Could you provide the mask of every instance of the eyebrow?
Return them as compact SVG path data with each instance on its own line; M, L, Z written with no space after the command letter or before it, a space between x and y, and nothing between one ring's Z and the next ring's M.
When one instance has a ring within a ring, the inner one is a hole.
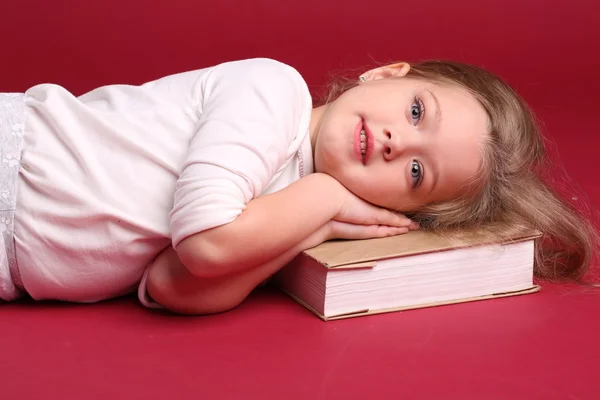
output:
M441 109L440 104L437 97L435 95L430 89L426 89L426 90L433 99L435 104L435 110L436 108L435 115L435 119L438 123L440 122L442 117L442 113Z
M437 163L432 158L428 157L429 161L429 165L433 167L429 169L433 171L432 176L433 181L427 195L430 195L434 190L437 185L439 178L439 167Z

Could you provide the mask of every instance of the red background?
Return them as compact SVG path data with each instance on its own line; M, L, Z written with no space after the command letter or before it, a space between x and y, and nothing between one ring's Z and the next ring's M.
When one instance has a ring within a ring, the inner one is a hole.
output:
M600 294L596 291L569 286L548 285L537 295L324 323L275 290L257 291L242 307L223 315L195 318L166 316L141 309L133 297L91 306L17 304L0 306L0 392L3 398L90 399L123 398L161 399L171 394L180 399L261 398L362 399L366 398L547 399L597 399L600 385L596 380L600 357L597 331L600 327ZM0 7L0 91L22 91L40 82L58 83L78 94L108 83L140 83L167 74L246 57L272 57L296 66L317 93L331 72L387 61L449 58L485 66L510 81L532 105L577 189L586 193L595 216L600 205L597 158L600 141L598 126L600 3L596 0L487 0L420 1L214 0L52 0L3 1Z

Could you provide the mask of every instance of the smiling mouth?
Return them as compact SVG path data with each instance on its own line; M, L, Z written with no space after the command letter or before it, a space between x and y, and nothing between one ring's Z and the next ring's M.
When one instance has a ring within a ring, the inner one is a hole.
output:
M372 133L366 123L364 119L360 119L362 120L358 121L353 132L354 137L353 144L353 151L355 159L359 161L366 166L372 154L375 141Z

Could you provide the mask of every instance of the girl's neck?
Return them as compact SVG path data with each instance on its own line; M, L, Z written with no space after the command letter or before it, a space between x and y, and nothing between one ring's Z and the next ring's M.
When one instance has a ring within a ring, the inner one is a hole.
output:
M324 105L313 108L311 114L311 118L309 126L309 133L311 141L312 153L314 159L315 150L318 137L322 120L327 110L329 103Z

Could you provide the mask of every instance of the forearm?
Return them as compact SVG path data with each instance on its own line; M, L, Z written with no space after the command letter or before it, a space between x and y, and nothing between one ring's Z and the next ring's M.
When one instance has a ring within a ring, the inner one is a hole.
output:
M171 248L167 249L158 257L150 268L147 290L151 298L171 311L184 314L210 314L230 310L238 305L262 282L267 279L288 263L302 251L319 243L327 238L327 233L322 229L271 260L255 268L246 269L239 272L224 276L205 278L199 278L192 275L179 259L175 251Z
M278 192L255 199L248 203L247 208L231 223L193 235L183 240L177 247L178 256L190 272L197 277L216 277L254 268L260 265L267 263L286 252L318 230L338 213L340 208L339 199L340 184L328 175L320 174L311 174Z

